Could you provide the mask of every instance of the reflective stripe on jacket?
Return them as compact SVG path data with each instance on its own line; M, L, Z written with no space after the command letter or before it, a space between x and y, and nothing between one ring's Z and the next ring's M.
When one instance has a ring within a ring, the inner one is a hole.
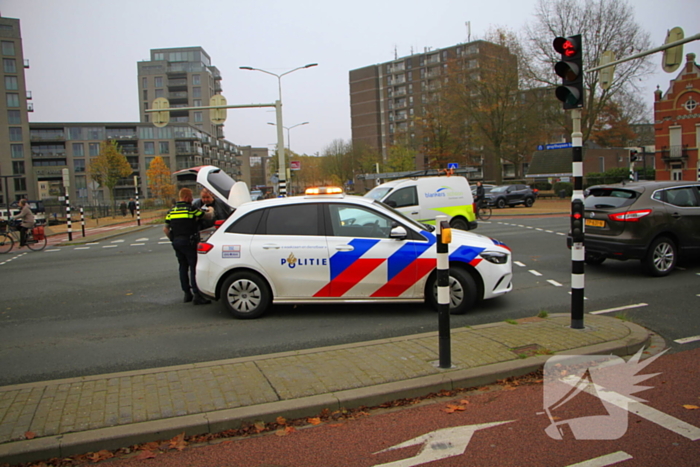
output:
M172 237L187 236L193 235L199 231L199 221L204 214L202 210L194 208L190 203L180 201L166 215L165 221L170 227Z

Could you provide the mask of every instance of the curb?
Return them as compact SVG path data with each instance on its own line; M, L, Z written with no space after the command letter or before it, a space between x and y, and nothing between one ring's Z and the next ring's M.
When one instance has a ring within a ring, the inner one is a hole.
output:
M17 463L64 457L102 450L113 450L141 443L169 439L183 432L188 436L217 432L240 427L243 422L254 421L273 422L279 415L289 419L315 416L324 409L335 411L344 408L370 407L394 400L417 397L443 390L454 390L491 384L505 378L522 375L541 369L550 355L540 355L523 359L518 359L480 367L465 369L449 369L442 373L395 382L249 406L91 430L9 443L0 445L0 462ZM557 355L574 355L609 354L624 356L635 354L651 340L651 332L640 326L629 322L621 322L631 331L625 338L559 353ZM353 343L334 347L358 346L364 343ZM417 336L386 339L394 341ZM555 313L552 317L569 315ZM138 370L144 372L154 370Z

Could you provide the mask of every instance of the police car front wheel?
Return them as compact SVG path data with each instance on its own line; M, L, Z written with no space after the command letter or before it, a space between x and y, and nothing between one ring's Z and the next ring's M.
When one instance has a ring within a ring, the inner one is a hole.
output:
M475 280L468 272L461 268L451 268L449 274L450 304L450 314L463 314L470 310L475 304L477 300L477 288ZM429 280L428 289L429 293L428 298L430 304L437 309L437 275L434 271Z
M221 296L230 312L234 317L242 319L252 319L260 317L269 307L271 300L271 294L267 283L258 275L248 272L238 272L230 275L223 283Z

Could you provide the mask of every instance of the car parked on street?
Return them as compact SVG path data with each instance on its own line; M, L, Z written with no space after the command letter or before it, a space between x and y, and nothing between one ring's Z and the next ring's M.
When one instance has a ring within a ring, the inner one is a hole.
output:
M640 260L645 270L652 276L666 276L676 267L679 257L700 253L700 182L666 181L641 181L622 184L600 185L589 188L584 202L585 210L585 260L587 264L601 264L607 258L621 260L635 259Z
M513 185L503 185L494 187L485 194L485 200L489 206L493 206L499 208L503 208L507 206L513 206L522 204L530 208L534 203L536 199L536 195L532 188L527 185L521 184L515 184Z
M344 195L341 190L333 191L320 189L314 194L244 203L198 248L197 283L202 293L223 302L233 316L239 318L258 318L273 304L305 303L426 302L435 305L437 301L436 246L434 227L414 221L379 201L364 197ZM499 241L474 233L453 229L449 252L450 309L453 314L464 313L481 300L500 296L512 290L512 256L510 250ZM207 167L198 170L197 182L208 188ZM221 199L230 199L225 188L220 186ZM216 180L221 183L220 173Z

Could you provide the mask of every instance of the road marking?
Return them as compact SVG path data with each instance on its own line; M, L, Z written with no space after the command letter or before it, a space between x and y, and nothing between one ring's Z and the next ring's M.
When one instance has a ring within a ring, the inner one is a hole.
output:
M563 284L556 282L558 281L552 280L548 280L546 281L553 285L557 287L561 287L562 285Z
M146 244L144 243L132 243L134 244L130 244L130 246L142 246Z
M550 233L555 233L551 230L545 230L545 232Z
M634 458L628 454L623 451L619 451L614 453L613 453L602 456L575 464L571 464L566 467L604 467L628 460Z
M691 337L688 337L675 340L673 341L680 344L685 344L693 342L700 341L700 336L695 336Z
M162 241L158 242L158 244L171 244L171 242L169 241Z
M541 228L537 228L535 230L539 231L543 231L545 230Z
M164 237L159 238L159 240L169 240L168 237L164 236Z
M514 261L514 265L515 264L521 267L525 267L526 265L523 263L519 261Z
M117 245L104 245L106 246L102 246L102 248L115 248L119 246Z
M61 251L61 249L48 249L50 250L45 250L45 252L54 252Z
M86 243L86 245L97 245L100 243L98 242L89 242L91 243Z
M529 270L530 273L536 276L542 276L542 274L535 270Z
M531 226L526 226L525 228L529 229L533 229L533 227Z
M649 305L646 303L638 303L640 304L636 304L625 306L613 308L601 310L591 312L588 314L602 314L631 309L643 307Z
M135 240L137 242L145 242L149 240L149 238L140 238Z
M517 226L523 228L526 226L518 224Z
M91 248L89 247L78 247L74 248L74 250L88 250Z
M110 243L123 243L124 241L124 239L118 239L120 240L115 240Z
M556 233L556 234L561 236L565 236L566 234L559 232Z

